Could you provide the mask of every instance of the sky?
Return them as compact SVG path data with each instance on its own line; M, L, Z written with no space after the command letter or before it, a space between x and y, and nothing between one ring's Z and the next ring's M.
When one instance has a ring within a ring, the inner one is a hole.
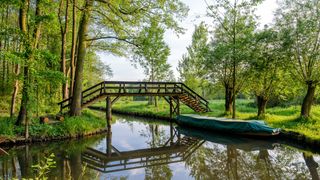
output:
M168 59L168 63L170 64L176 78L178 78L179 74L177 70L178 63L184 53L185 54L187 52L186 47L190 45L191 43L192 34L196 25L203 21L210 26L212 23L212 19L207 17L206 16L206 4L204 0L181 0L189 7L189 11L188 16L179 24L185 29L185 33L178 36L168 29L165 33L165 42L169 45L171 53ZM139 67L134 67L128 58L120 58L109 54L103 53L98 54L101 59L103 63L108 64L111 68L113 72L113 77L107 80L124 81L142 81L145 77L143 70ZM260 17L259 22L261 28L266 24L272 23L273 17L273 12L276 10L277 6L276 0L264 0L264 2L257 7L256 14ZM210 3L210 0L206 1Z

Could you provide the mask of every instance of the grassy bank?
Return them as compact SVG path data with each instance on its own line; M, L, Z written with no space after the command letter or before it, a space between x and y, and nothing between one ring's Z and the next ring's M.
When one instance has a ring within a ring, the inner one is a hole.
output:
M52 124L39 124L39 118L33 118L29 128L29 133L31 138L47 138L66 137L64 136L72 137L81 134L89 133L106 127L106 123L105 119L101 118L102 116L97 112L89 110L84 110L82 116L78 117L70 117L66 116L63 122ZM0 117L0 136L4 137L13 138L24 135L24 131L25 127L23 126L14 126L15 118Z
M266 114L263 120L265 120L270 126L300 133L305 135L309 138L316 140L320 140L320 105L315 105L312 109L311 117L308 119L303 119L299 118L300 110L300 106L278 107L269 108L266 110ZM113 109L120 111L127 112L139 112L143 114L157 115L162 116L169 116L169 108L168 104L164 101L160 101L158 107L151 105L147 105L147 101L118 101L113 105ZM253 100L237 100L237 118L247 120L257 119L257 109L253 105ZM231 115L226 115L224 111L224 100L214 100L210 102L210 107L213 112L203 113L202 115L212 116L217 117L225 116L231 118ZM186 114L191 113L195 113L193 110L182 104L181 108L181 112ZM93 105L96 106L104 107L106 103L103 102Z

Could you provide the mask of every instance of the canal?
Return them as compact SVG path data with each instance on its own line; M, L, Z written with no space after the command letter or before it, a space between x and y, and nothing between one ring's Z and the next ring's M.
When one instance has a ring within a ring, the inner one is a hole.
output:
M0 156L0 179L25 178L36 177L38 168L33 166L38 164L43 168L47 157L51 154L56 155L53 159L56 163L55 167L51 167L49 172L46 176L50 179L173 179L298 179L319 179L320 167L319 169L320 157L316 152L312 153L276 140L263 140L209 133L209 132L193 130L178 127L174 124L162 121L115 115L116 120L108 133L81 139L61 142L40 143L26 146L20 146L12 148L8 151L9 155Z

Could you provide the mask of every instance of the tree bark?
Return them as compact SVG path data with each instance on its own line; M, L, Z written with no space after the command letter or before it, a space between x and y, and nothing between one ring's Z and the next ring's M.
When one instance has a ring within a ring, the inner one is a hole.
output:
M14 117L13 116L15 112L15 107L17 94L19 90L19 83L18 76L20 72L20 65L18 64L16 64L15 69L15 73L16 79L14 85L14 89L12 95L11 104L10 113L10 117Z
M75 78L74 86L73 91L73 95L70 114L72 116L77 116L81 115L81 107L82 101L81 103L82 93L82 87L83 71L84 61L86 54L86 42L88 30L90 14L91 14L91 8L93 4L93 0L86 0L86 2L82 16L81 22L80 23L78 35L79 41L78 49L77 54L78 52L77 58Z
M3 79L0 83L0 92L2 95L4 88L3 86L5 85L2 83L4 83ZM2 42L0 39L0 53L2 50ZM0 56L0 59L3 63L3 56ZM3 69L2 67L2 71L3 73Z
M66 2L65 9L65 15L64 19L65 19L64 25L63 25L61 20L60 19L60 14L59 17L60 24L61 40L61 63L60 68L61 71L64 75L65 79L67 78L66 63L66 52L67 46L66 48L67 40L68 22L68 16L69 2L68 0L61 0L60 5L59 14L61 13L63 2L64 1ZM67 99L69 94L68 91L68 82L64 82L62 86L62 91L63 99Z
M73 0L73 9L72 13L73 18L72 27L72 45L71 52L70 69L70 74L71 72L70 81L70 86L69 97L72 97L73 95L74 82L75 70L75 64L76 60L75 57L75 53L77 41L76 24L77 17L76 6L77 1L75 0Z
M258 112L258 117L263 117L265 114L266 107L268 100L266 97L262 96L257 96L257 100Z
M232 105L233 104L232 118L235 119L236 117L236 22L237 14L235 10L236 10L237 6L237 1L234 1L234 11L233 28L233 83L232 81L233 90L232 97L233 101Z
M33 36L34 40L33 47L36 48L38 47L40 36L40 32L41 24L39 21L37 22L36 23ZM41 12L39 4L41 0L37 0L36 3L36 10L35 15L36 17L41 15Z
M312 82L308 82L307 85L308 86L307 93L304 98L303 101L301 108L301 116L306 118L310 116L310 113L314 98L316 87L316 85Z
M28 73L29 70L28 65L29 56L25 58L24 67L23 80L22 97L20 109L19 113L18 118L15 124L17 125L21 125L22 123L26 123L27 115L27 106L29 98L28 89L28 79L29 81ZM20 29L22 32L24 36L23 38L26 38L27 36L27 11L29 7L29 0L22 0L22 3L19 12L19 21ZM26 53L28 56L30 55L31 47L29 43L24 39L24 44Z
M233 106L232 108L233 98L233 94L232 96L233 91L231 87L230 89L230 86L226 84L225 87L225 111L228 115L229 114L232 112Z

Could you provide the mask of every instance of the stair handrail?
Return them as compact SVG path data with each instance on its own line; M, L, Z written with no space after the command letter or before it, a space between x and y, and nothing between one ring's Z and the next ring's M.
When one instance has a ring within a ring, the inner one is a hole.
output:
M83 102L84 93L85 93L104 83L104 81L101 82L88 88L83 91L82 91L81 95L82 101L80 102ZM67 102L69 103L65 106L71 105L70 104L73 97L68 97L70 98L65 99L62 101L58 103L58 105L63 106L64 103Z
M194 97L192 98L198 99L196 100L200 99L199 102L206 106L207 110L209 110L209 102L201 96L186 85L183 83L178 83L182 85L182 89L188 93L190 95Z

